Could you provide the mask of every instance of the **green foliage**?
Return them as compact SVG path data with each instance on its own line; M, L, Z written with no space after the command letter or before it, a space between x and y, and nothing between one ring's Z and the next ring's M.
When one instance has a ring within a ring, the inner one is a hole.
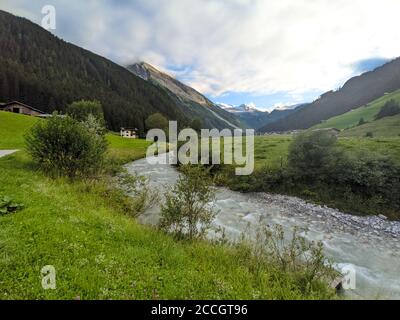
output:
M373 198L381 204L394 209L400 211L400 180L400 165L394 161L391 157L385 156L372 152L362 153L346 153L331 173L331 180L326 183L332 182L341 185L345 185L350 188L353 193L360 194L365 198Z
M207 174L203 168L199 166L182 166L182 174L173 188L165 194L166 200L161 209L160 229L173 233L179 237L187 236L191 240L195 238L202 238L205 234L216 214L210 204L215 199L215 192L209 181Z
M24 208L24 205L20 203L15 202L12 197L6 196L1 196L0 194L0 216L7 215L5 214L13 213Z
M196 118L192 120L190 124L190 128L194 129L196 132L200 132L202 128L202 123L200 119L198 118Z
M400 106L399 102L393 99L387 101L379 112L376 116L375 118L376 120L381 119L385 117L393 116L399 114L400 114Z
M70 177L74 177L79 175L86 176L97 172L101 168L107 148L107 144L104 136L95 133L83 124L69 117L61 117L55 113L52 118L46 121L37 123L28 134L26 138L27 151L38 164L47 172L59 175L66 175Z
M90 115L94 116L98 121L104 122L104 117L103 110L102 106L100 102L95 100L91 101L83 100L79 100L81 101L76 101L67 106L66 113L68 115L74 119L78 121L83 122L87 120Z
M330 172L336 163L338 155L338 151L336 147L337 138L329 132L323 131L313 131L313 132L302 134L296 137L289 148L288 163L289 168L295 177L307 181L324 180L330 173Z
M366 133L366 137L369 138L373 138L374 136L373 132L369 131Z
M141 214L154 205L159 202L159 197L157 193L150 186L148 181L145 177L125 172L118 174L118 185L123 194L119 196L125 205L124 212L133 217L136 217ZM128 195L128 197L124 196L122 195Z
M308 294L316 290L324 283L331 283L339 274L333 267L331 263L326 259L322 242L307 241L302 234L306 234L308 230L303 230L295 226L292 233L289 238L279 224L274 226L269 226L259 227L256 233L256 238L254 242L254 256L259 262L266 261L278 267L281 271L291 274L303 292Z
M154 129L160 129L165 131L165 133L168 129L169 124L167 119L161 114L160 113L156 113L151 115L146 119L145 123L146 127L147 130Z
M363 117L361 118L360 119L358 123L358 126L360 126L366 123L366 122Z

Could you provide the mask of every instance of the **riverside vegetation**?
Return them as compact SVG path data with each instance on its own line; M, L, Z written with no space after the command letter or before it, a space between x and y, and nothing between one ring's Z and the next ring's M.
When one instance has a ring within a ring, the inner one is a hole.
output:
M249 176L235 176L232 166L213 166L210 170L217 184L227 186L233 190L245 192L262 191L298 196L314 202L334 207L355 214L382 214L392 219L400 219L400 213L400 146L398 137L379 139L355 138L338 138L328 132L320 131L310 131L295 137L287 136L256 137L255 146L255 172Z
M60 135L66 132L65 139L73 138L70 143L82 144L80 135L95 134L87 125L71 118L54 117L48 120L40 120L18 115L0 112L0 132L4 124L9 128L0 141L0 148L23 148L20 152L0 159L0 195L12 197L19 208L0 217L0 299L327 299L337 297L327 284L337 274L325 264L317 244L311 243L306 246L298 246L303 240L295 233L293 238L295 246L286 245L279 250L279 255L266 255L244 241L238 245L183 237L179 240L173 235L138 223L133 217L138 214L147 198L140 195L127 196L125 191L111 183L116 179L113 175L121 172L121 164L144 156L148 142L141 140L125 140L115 135L100 133L94 140L93 150L104 156L99 162L77 162L77 168L62 165L51 153L64 151L79 158L88 154L76 152L76 146L65 145L66 150L49 148L39 149L40 144L55 137L47 134L52 127L53 134ZM57 273L57 290L43 290L41 286L40 269L46 265L54 265ZM264 243L268 248L279 240L271 233ZM311 265L304 259L311 251L316 263ZM25 150L24 136L26 132L29 147ZM104 152L104 141L108 141L108 149ZM297 252L292 255L287 252Z

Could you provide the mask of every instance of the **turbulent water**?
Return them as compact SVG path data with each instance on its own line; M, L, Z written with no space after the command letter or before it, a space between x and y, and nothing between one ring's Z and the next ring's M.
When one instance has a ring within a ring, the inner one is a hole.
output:
M346 294L353 298L370 299L400 299L400 223L387 221L384 217L357 217L345 214L330 208L312 205L298 198L260 193L243 194L223 188L217 188L215 207L219 212L214 222L215 227L222 226L226 231L227 235L233 239L250 230L255 230L260 224L280 224L289 235L295 225L309 230L305 237L311 240L319 240L323 242L326 254L335 264L337 268L350 267L354 269L356 277L355 289L346 290ZM147 177L152 187L162 192L175 183L179 175L176 169L170 165L150 164L145 158L127 165L127 170ZM159 208L153 206L140 217L141 222L149 224L156 224L159 218Z

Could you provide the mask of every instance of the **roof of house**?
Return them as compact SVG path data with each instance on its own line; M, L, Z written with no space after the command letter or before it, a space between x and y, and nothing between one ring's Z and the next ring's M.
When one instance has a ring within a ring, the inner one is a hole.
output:
M137 131L138 131L138 128L128 128L122 127L121 130Z
M43 114L45 114L46 113L40 110L25 104L18 101L10 101L12 102L4 103L0 103L0 108L4 108L10 105L17 104L21 106L25 107L36 112Z

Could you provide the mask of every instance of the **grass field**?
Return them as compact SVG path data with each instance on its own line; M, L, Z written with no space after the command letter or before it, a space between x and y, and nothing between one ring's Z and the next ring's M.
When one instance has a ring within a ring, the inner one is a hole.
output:
M255 169L264 167L277 168L283 165L283 166L287 163L288 148L293 138L292 136L260 136L255 138ZM339 138L339 146L344 149L355 151L375 152L388 155L400 162L400 137L395 136L387 138L366 138L357 136L355 137L347 137Z
M377 114L386 102L393 99L400 102L400 90L391 93L386 95L366 105L356 109L350 111L344 114L331 118L326 121L315 126L311 129L326 128L336 128L341 130L351 128L357 126L362 117L366 122L372 122Z
M138 224L135 219L126 214L118 200L110 191L108 181L93 181L53 179L36 169L28 155L23 151L0 159L0 195L10 196L26 207L20 211L0 217L0 299L317 299L334 298L334 293L323 284L311 292L305 293L290 273L284 272L270 264L256 262L247 251L236 247L217 245L200 241L191 242L183 241L178 242L172 237L152 228ZM112 155L120 161L144 155L146 142L139 140L126 140L114 135L108 135ZM30 126L35 119L29 117L23 118L10 114L13 124L7 124L6 137L2 136L2 148L23 148L24 123ZM50 264L56 268L57 290L44 290L41 285L41 268Z
M19 149L24 147L24 135L33 125L39 121L44 121L38 118L8 112L0 111L0 149Z

